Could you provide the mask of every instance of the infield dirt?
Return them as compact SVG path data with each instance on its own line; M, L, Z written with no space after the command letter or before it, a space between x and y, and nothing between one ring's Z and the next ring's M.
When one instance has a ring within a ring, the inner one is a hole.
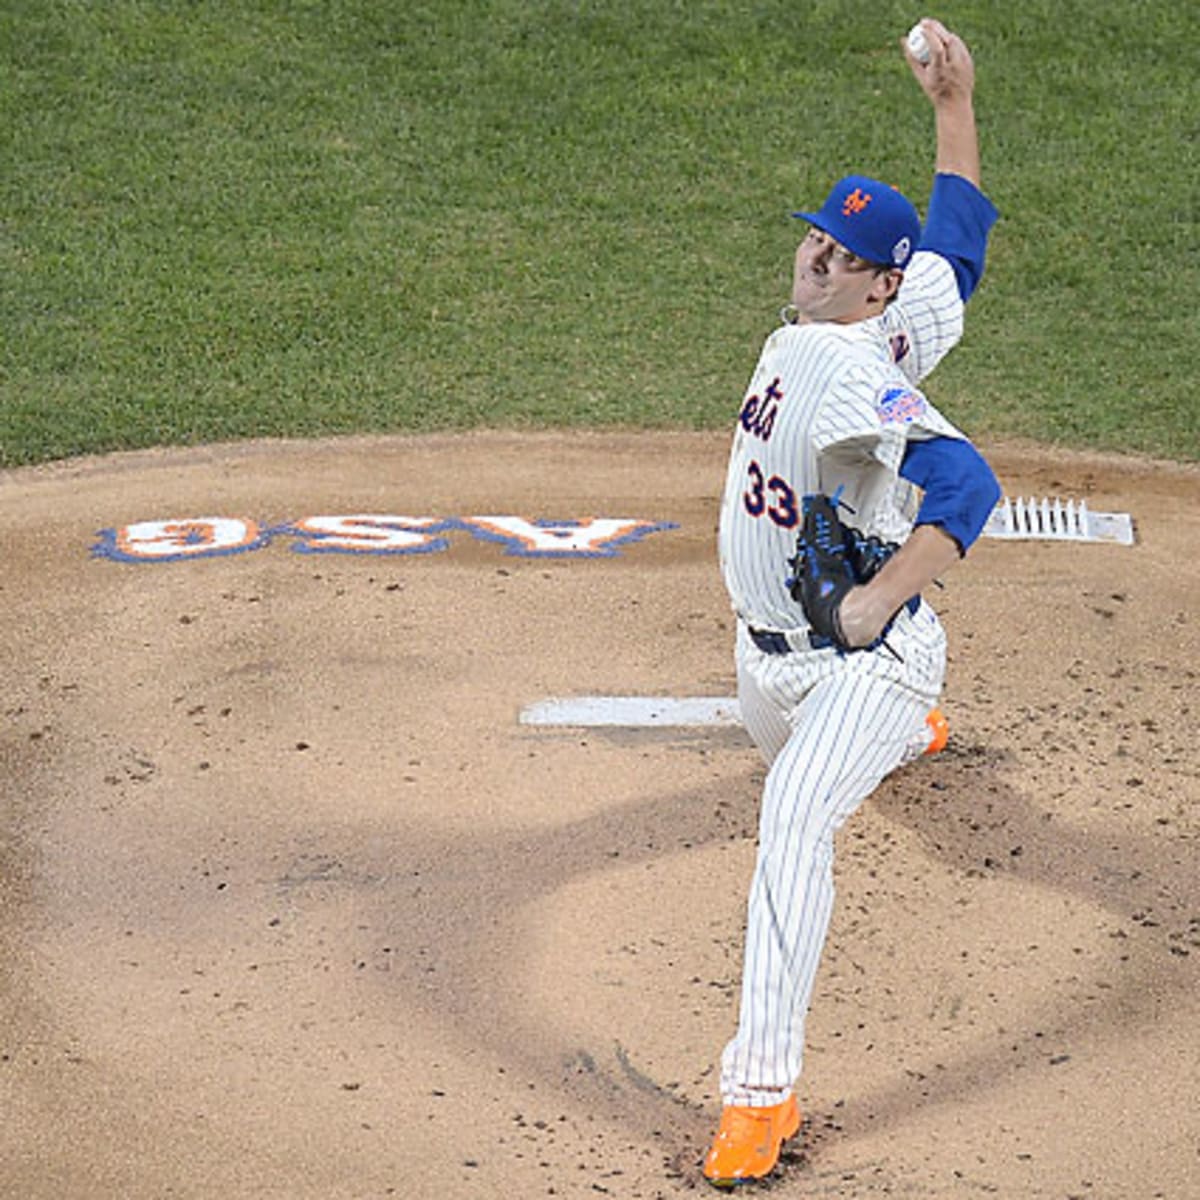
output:
M1 636L5 684L0 745L0 1195L42 1200L78 1198L671 1197L703 1188L697 1165L717 1120L716 1062L735 1021L744 900L754 856L761 762L740 730L537 730L517 719L537 699L586 695L732 695L732 626L715 560L715 523L728 441L723 434L502 434L259 444L113 456L0 474ZM983 540L932 598L950 632L949 749L897 773L848 824L839 840L837 909L809 1023L810 1048L799 1094L807 1122L769 1191L779 1197L1193 1198L1200 1187L1200 919L1197 703L1200 471L1189 466L985 445L1009 495L1059 495L1135 516L1136 546ZM458 520L433 553L319 553L294 531L237 554L135 562L94 553L99 534L147 521L222 516L277 529L315 516L369 513ZM528 558L470 531L478 513L551 521L620 516L654 524L606 558Z

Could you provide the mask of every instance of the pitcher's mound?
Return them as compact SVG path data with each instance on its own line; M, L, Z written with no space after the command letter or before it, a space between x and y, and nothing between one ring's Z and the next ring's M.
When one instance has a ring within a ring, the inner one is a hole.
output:
M542 729L517 722L523 707L551 696L731 696L733 632L715 560L715 527L728 441L723 434L501 434L246 445L88 460L0 475L4 679L0 772L0 1193L37 1200L91 1197L669 1197L691 1190L717 1115L716 1062L736 1019L743 903L753 863L760 762L739 729ZM1135 516L1136 546L982 541L933 598L950 632L950 749L894 776L840 835L838 906L811 1016L801 1100L808 1122L772 1189L780 1196L1186 1196L1194 1186L1200 1037L1196 563L1200 550L1200 472L1190 468L997 446L989 454L1009 495L1059 495Z

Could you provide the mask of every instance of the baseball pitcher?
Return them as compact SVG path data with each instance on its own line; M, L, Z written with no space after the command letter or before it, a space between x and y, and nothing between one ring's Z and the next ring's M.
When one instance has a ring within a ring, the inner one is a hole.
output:
M738 1028L722 1055L722 1118L703 1171L716 1187L767 1176L802 1122L793 1091L801 1069L805 1019L832 909L834 833L887 775L945 737L937 707L945 669L945 631L921 592L959 560L979 535L1000 494L993 472L963 433L935 409L920 384L962 336L964 306L982 275L987 238L998 214L980 189L972 58L964 42L938 21L924 20L925 54L904 50L908 65L935 110L936 173L923 227L914 206L894 188L866 175L851 175L837 182L819 209L796 213L808 226L795 254L792 294L780 327L768 337L738 413L720 517L719 561L737 620L736 663L742 719L769 765L761 806L758 858L750 888Z

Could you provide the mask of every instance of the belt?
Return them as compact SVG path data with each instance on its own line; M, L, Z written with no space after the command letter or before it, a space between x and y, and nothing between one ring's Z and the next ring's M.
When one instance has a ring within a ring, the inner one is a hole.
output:
M759 650L770 655L787 655L798 648L791 638L800 633L799 629L793 632L792 637L781 631L763 630L747 626L747 631L752 641ZM837 644L831 639L809 630L805 638L810 648L816 650L833 647ZM907 608L910 614L915 614L920 606L920 596L914 596L902 607Z
M784 632L757 629L752 627L747 627L748 634L757 648L764 653L771 655L785 655L791 653L797 648ZM805 638L810 649L822 649L832 647L835 643L830 639L809 630Z

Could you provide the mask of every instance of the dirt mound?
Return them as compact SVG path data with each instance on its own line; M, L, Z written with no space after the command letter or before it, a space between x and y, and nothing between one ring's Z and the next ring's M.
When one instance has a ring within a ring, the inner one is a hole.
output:
M724 434L481 435L249 445L117 456L0 475L5 704L1 738L0 1194L63 1197L671 1196L690 1190L718 1108L715 1062L733 1026L761 768L739 730L539 729L518 722L523 707L551 695L721 696L732 693L732 629L715 561L716 507L728 444ZM809 1124L771 1191L781 1196L1186 1196L1194 1186L1200 1032L1195 569L1200 543L1200 472L1176 465L989 447L1008 494L1072 496L1137 519L1135 547L984 540L932 599L950 630L950 749L893 777L841 834L838 908L809 1026L811 1045L800 1093Z

